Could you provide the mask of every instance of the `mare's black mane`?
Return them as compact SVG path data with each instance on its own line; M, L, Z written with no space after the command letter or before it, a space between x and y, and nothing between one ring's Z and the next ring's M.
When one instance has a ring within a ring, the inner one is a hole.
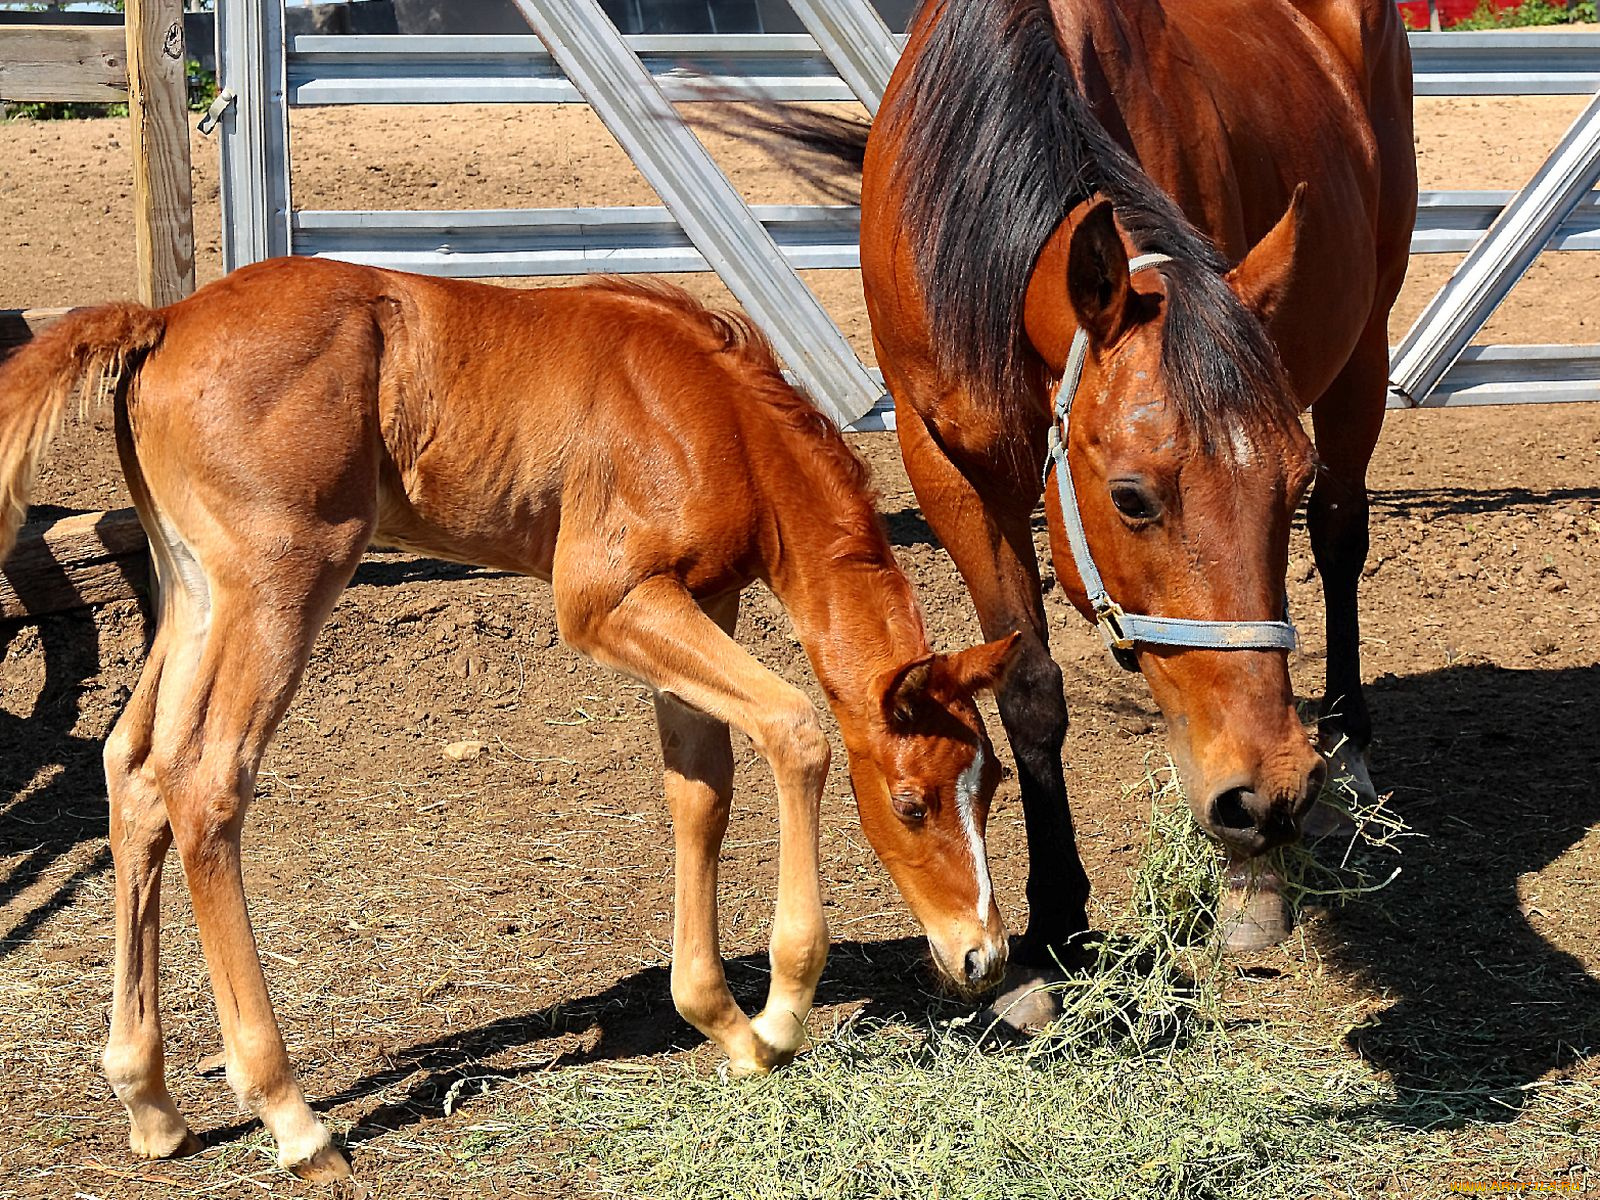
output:
M979 399L1012 412L1028 406L1029 347L1022 322L1027 285L1042 247L1073 207L1097 193L1107 198L1138 252L1168 254L1174 260L1158 267L1168 283L1162 361L1168 392L1204 447L1227 442L1232 424L1251 419L1279 424L1296 410L1272 342L1221 277L1228 263L1100 123L1078 90L1059 44L1048 0L928 0L917 21L933 23L893 117L902 135L898 174L907 181L902 216L944 371L965 381Z

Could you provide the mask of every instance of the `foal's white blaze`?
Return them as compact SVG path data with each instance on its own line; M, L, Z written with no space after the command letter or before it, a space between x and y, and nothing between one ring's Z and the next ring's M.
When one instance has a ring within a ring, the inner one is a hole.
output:
M992 885L981 835L977 827L975 807L984 765L983 751L979 747L970 766L960 773L956 782L956 799L958 811L968 843L978 887L976 915L980 924L985 923L992 896Z

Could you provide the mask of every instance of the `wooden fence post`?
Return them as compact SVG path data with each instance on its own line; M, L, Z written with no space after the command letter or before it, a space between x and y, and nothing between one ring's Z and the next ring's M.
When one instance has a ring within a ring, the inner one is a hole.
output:
M125 16L134 181L133 192L139 300L157 306L173 303L195 290L195 275L191 168L187 119L186 67L181 0L127 0Z

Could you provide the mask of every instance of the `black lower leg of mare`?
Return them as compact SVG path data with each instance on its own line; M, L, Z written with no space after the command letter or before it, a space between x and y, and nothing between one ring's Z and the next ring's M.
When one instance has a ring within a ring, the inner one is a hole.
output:
M1043 644L1030 636L1009 673L999 699L1000 714L1014 755L1023 807L1029 856L1027 892L1029 919L1027 929L1011 956L1020 965L1046 967L1063 954L1072 938L1087 929L1088 879L1079 856L1064 777L1062 749L1068 723L1061 673Z
M1369 546L1368 505L1365 483L1327 475L1318 480L1308 507L1308 524L1314 556L1322 581L1325 601L1327 644L1326 688L1319 712L1319 723L1325 735L1336 732L1348 735L1358 748L1365 748L1371 737L1371 721L1361 683L1358 587Z

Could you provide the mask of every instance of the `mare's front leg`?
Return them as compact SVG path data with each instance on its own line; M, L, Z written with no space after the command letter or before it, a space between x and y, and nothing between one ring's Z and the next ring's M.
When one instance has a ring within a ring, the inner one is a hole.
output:
M1386 400L1388 353L1384 327L1380 324L1368 332L1339 376L1312 408L1316 448L1322 465L1308 505L1308 530L1324 593L1327 640L1326 688L1319 712L1319 744L1331 763L1330 778L1348 780L1358 795L1369 801L1376 797L1365 760L1373 729L1361 680L1358 586L1369 546L1369 512L1366 472L1382 426Z
M708 617L677 581L657 576L610 601L594 586L563 586L563 579L584 579L583 568L557 548L556 603L562 634L576 649L656 689L668 799L673 813L677 853L673 997L680 1014L727 1053L734 1074L762 1074L792 1058L805 1039L805 1024L826 957L829 938L821 902L818 855L820 803L830 751L813 708L803 694L762 666L729 636L736 613L736 597L712 607L720 621ZM771 982L765 1008L752 1021L739 1009L727 987L719 946L716 911L717 856L727 824L732 774L727 725L745 732L774 771L780 807L779 889L770 944Z
M964 454L951 439L936 438L907 395L897 388L897 429L906 469L925 517L952 557L973 597L985 638L996 639L1020 630L1024 638L998 697L999 712L1016 762L1029 854L1027 930L1011 953L1012 965L991 1013L1016 1028L1036 1027L1058 1014L1058 1000L1037 987L1075 954L1074 940L1087 930L1088 880L1077 849L1062 763L1062 750L1068 722L1061 672L1051 655L1030 517L1043 488L1032 473L1005 462L998 443L984 439L975 422L952 416L949 427L979 441ZM948 397L950 408L970 408L964 397Z

